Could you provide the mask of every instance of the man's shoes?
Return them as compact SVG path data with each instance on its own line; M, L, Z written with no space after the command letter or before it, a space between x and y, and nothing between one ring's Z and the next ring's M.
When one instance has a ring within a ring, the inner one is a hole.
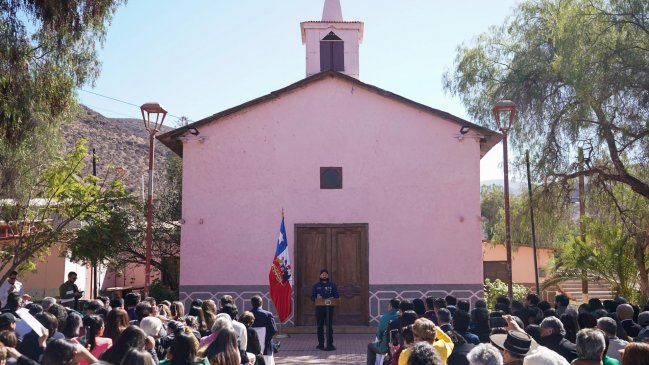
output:
M332 351L336 350L335 346L334 345L330 345L328 346L323 350L328 351Z
M325 348L323 344L319 344L315 347L320 350L325 350Z

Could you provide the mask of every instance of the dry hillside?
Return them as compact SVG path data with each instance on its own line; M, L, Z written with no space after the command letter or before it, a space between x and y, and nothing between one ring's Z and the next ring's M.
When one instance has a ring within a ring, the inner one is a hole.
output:
M100 178L105 173L108 166L118 166L124 168L125 174L123 180L127 190L140 194L142 187L142 178L144 177L145 185L148 165L149 134L144 128L142 119L126 119L108 118L82 105L79 114L76 120L62 126L66 150L70 150L80 138L85 138L88 142L89 150L95 149L97 160L97 174ZM164 172L167 158L172 152L156 140L155 153L155 162L156 178L162 175L158 172ZM163 127L162 133L168 131L170 127ZM91 169L91 159L89 159L88 168Z

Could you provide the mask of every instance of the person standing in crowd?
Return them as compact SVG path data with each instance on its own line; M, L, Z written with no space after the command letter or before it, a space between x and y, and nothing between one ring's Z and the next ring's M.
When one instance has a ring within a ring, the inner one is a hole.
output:
M490 344L480 344L470 351L467 357L470 365L503 365L503 360L502 356L500 352L497 348Z
M447 360L447 365L468 365L469 363L467 357L468 354L476 345L466 342L465 338L458 332L454 330L447 332L452 341L454 346L451 354ZM457 310L456 314L461 311Z
M68 272L68 280L62 284L59 288L60 302L64 307L76 309L76 304L78 300L84 294L79 289L75 283L77 279L77 274L74 272Z
M462 310L458 309L453 317L453 329L459 333L465 340L465 341L474 345L478 345L480 343L480 339L476 334L469 332L470 320L470 314Z
M628 343L627 341L619 339L616 335L617 331L617 325L614 319L607 317L603 317L597 320L597 327L604 332L604 333L608 338L609 343L606 355L618 361L621 361L621 355L620 350L624 349Z
M333 328L332 326L334 310L333 306L316 306L316 313L317 329L318 343L317 348L321 350L331 351L336 349L333 343ZM319 281L313 286L311 300L314 301L317 299L324 299L339 298L337 287L333 282L330 282L329 273L327 269L321 269L319 277ZM327 344L325 348L324 329L325 321L327 328Z
M633 338L637 337L639 333L642 329L633 319L634 313L633 307L626 303L619 305L616 310L618 321L619 319L621 325L629 337Z
M570 364L578 365L601 365L604 354L606 345L604 335L600 330L589 328L580 330L577 334L576 343L576 351L579 357Z
M638 342L642 342L647 340L648 338L649 340L649 311L644 311L638 315L638 323L642 328L636 338L634 338L634 341Z
M277 331L277 327L272 313L263 309L262 308L262 299L260 296L256 295L251 298L252 309L250 311L253 315L255 319L252 325L253 328L258 328L260 327L265 328L265 335L263 341L263 355L270 358L273 354L273 351L271 341ZM261 337L259 341L262 341Z
M515 365L523 365L523 360L527 354L536 349L537 345L527 333L520 331L510 330L505 334L495 334L490 336L491 343L502 352L501 353L504 364Z
M7 302L8 295L12 293L16 293L25 301L31 300L31 296L30 296L24 292L23 284L17 280L18 271L12 271L9 276L1 286L0 284L0 305L6 304Z
M447 295L445 298L445 301L447 305L446 308L448 309L451 314L451 316L454 315L454 314L457 309L457 299L455 296L451 295Z
M555 317L548 317L543 320L540 325L541 327L541 340L539 344L548 348L556 352L565 358L569 362L571 362L577 358L575 344L569 341L565 337L565 331L562 322Z
M452 317L451 311L447 308L440 308L437 312L437 316L441 330L444 332L447 332L453 330L453 326L451 325Z
M559 294L555 296L555 306L557 317L559 317L563 314L564 314L569 305L569 299L566 295L562 294Z
M438 324L436 315L435 310L435 298L433 297L426 297L425 302L426 310L423 317L426 318L430 320L437 325Z
M221 311L217 317L222 314L229 316L232 322L233 327L237 336L237 344L240 349L247 349L247 333L246 326L237 320L238 318L238 311L237 307L233 304L228 303L221 308Z

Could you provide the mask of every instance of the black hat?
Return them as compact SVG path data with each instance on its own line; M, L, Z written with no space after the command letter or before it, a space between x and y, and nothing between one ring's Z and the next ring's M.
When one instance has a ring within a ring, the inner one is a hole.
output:
M510 330L507 334L495 334L490 336L491 343L498 348L509 352L515 355L524 356L528 354L531 351L536 349L538 345L529 335L523 332Z
M13 314L9 313L3 313L1 314L0 315L0 327L4 327L9 325L9 324L17 322L16 321L15 317Z

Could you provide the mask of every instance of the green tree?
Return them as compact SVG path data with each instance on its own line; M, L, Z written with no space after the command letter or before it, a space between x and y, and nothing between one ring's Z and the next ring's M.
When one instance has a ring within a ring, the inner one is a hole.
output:
M127 196L119 178L119 170L108 169L106 175L98 178L91 175L81 176L88 153L85 140L80 140L73 151L64 158L56 159L48 164L40 167L35 184L29 187L24 198L5 199L0 202L0 219L9 224L13 240L3 245L0 255L0 271L5 273L0 279L0 283L4 282L10 271L17 270L25 270L33 268L36 259L45 259L50 253L50 249L55 243L63 247L75 237L75 230L80 222L97 215L108 215L118 201Z
M146 261L145 239L146 231L146 205L141 201L130 197L120 201L119 207L103 214L89 216L85 226L79 229L77 236L68 245L70 257L74 260L93 264L102 263L118 271L126 264L135 264L144 265ZM164 176L155 193L152 228L152 256L151 265L162 273L162 285L175 290L178 286L176 269L180 254L180 239L182 160L174 155L167 160Z
M532 203L534 208L536 240L539 247L554 247L567 241L575 228L570 216L573 207L570 201L560 201L560 195L555 192L539 187L534 187L534 199ZM494 243L501 243L505 241L504 199L502 186L493 185L489 186L483 185L481 189L481 212L483 219L483 229L488 239ZM512 244L531 244L530 200L527 194L519 195L512 195L510 197L510 216Z
M445 89L461 98L472 117L485 126L494 127L490 109L498 99L512 99L517 105L518 114L510 134L510 142L521 152L528 148L536 158L534 168L544 185L552 188L563 187L562 194L569 194L575 185L574 180L580 176L588 177L591 191L611 191L614 198L599 206L599 212L588 209L594 220L610 230L608 236L595 237L596 226L590 225L592 242L602 242L600 251L591 254L613 251L601 237L615 238L633 247L632 252L623 251L635 258L632 265L640 275L642 288L646 288L647 223L640 214L628 214L626 206L618 205L622 214L614 220L602 215L616 210L615 201L641 201L644 206L649 202L649 99L646 94L649 87L649 5L643 0L532 0L521 3L505 23L494 27L471 42L459 47L454 68L444 75ZM579 146L586 152L583 167L575 160ZM619 285L624 285L622 275L618 275ZM627 190L624 197L617 192Z
M511 99L517 103L518 116L510 134L513 145L521 151L528 149L538 157L535 168L548 182L569 180L582 175L625 184L644 199L649 199L649 182L629 167L641 166L646 170L649 153L649 105L646 92L649 81L649 34L646 29L649 12L645 1L563 0L524 1L505 24L491 28L489 32L481 35L470 44L460 45L453 70L444 76L446 90L460 97L471 115L483 125L495 127L490 112L494 102L500 99ZM583 147L586 152L585 168L581 171L575 162L576 147Z
M60 149L59 131L61 123L72 118L76 105L74 90L94 81L100 71L95 44L104 40L106 26L117 7L126 0L85 0L69 1L47 0L41 1L19 0L0 1L0 191L3 197L15 197L19 194L28 194L23 187L32 185L38 178L39 162L56 154Z
M599 221L589 218L586 220L587 234L585 243L578 234L573 237L572 241L562 246L557 253L557 257L552 264L551 276L544 281L543 286L546 287L568 279L581 279L582 269L586 269L590 277L602 279L611 285L614 292L631 300L638 300L637 293L635 288L638 281L637 269L634 264L634 237L628 234L622 225Z

